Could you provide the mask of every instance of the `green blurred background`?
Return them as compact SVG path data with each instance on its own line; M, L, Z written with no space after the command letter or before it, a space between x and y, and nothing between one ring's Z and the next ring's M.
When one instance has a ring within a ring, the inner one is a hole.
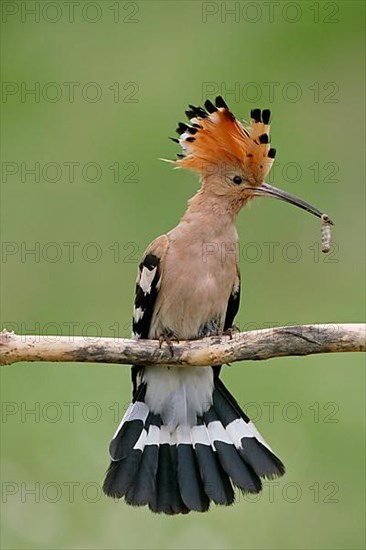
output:
M272 144L279 150L271 181L321 207L336 220L332 255L319 254L320 224L310 216L287 205L267 199L258 200L241 214L238 225L242 248L243 296L237 323L244 329L293 323L362 322L364 318L364 52L364 2L101 2L75 2L74 12L62 2L3 2L2 65L3 69L2 124L2 326L29 333L129 336L135 275L138 261L148 242L177 223L199 182L193 173L174 171L158 157L173 158L178 148L168 140L189 103L197 104L222 92L237 117L245 119L253 106L273 109ZM129 549L281 549L364 549L364 357L357 354L335 354L232 365L224 370L224 379L287 466L287 476L266 488L256 503L238 496L238 504L228 509L215 507L207 514L168 518L106 499L98 489L108 463L108 443L130 397L129 368L94 364L19 364L1 369L2 415L2 548ZM24 172L34 167L40 176Z

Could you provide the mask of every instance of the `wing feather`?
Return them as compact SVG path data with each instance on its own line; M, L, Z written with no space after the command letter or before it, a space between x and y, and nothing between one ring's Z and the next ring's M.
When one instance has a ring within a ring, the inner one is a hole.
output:
M136 282L135 298L133 312L133 337L136 339L147 339L149 334L151 323L160 286L164 265L164 258L168 249L169 243L167 235L162 235L153 241L146 250L139 266ZM132 368L133 397L135 398L138 390L138 376L142 369L140 365L133 365Z
M240 301L240 275L239 266L237 266L237 274L228 303L226 313L224 327L224 332L233 326L234 319L239 309Z

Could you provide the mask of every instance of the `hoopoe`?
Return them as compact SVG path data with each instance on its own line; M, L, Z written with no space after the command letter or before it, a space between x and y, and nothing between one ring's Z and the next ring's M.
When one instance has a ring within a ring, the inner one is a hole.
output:
M237 254L229 253L237 249L238 237L235 221L239 212L253 197L266 195L287 201L321 217L323 212L305 202L264 182L274 160L276 151L269 144L270 110L251 110L251 124L247 126L239 122L230 111L222 97L216 97L215 105L207 99L205 109L190 105L187 114L190 124L180 123L177 130L183 151L173 163L176 167L192 169L201 175L201 188L189 202L187 210L177 226L151 243L144 254L137 276L133 318L133 333L135 339L188 340L223 333L231 329L239 307L240 291L240 275ZM111 497L124 498L127 503L134 506L148 505L153 512L169 514L208 511L211 502L222 505L232 505L235 499L233 486L246 493L260 493L262 486L261 478L273 478L284 474L285 468L220 379L220 367L174 367L133 365L132 369L133 399L110 443L111 462L103 486L104 492Z

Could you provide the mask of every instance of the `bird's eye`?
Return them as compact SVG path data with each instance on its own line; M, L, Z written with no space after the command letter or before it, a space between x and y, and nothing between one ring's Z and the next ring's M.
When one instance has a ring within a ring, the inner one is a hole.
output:
M232 179L233 183L237 184L237 185L242 183L242 178L239 176L234 176L233 181Z

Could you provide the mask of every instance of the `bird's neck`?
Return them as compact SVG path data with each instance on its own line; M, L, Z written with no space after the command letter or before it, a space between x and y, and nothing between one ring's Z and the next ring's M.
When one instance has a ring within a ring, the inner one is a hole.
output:
M203 238L210 236L214 239L216 238L233 241L237 241L236 220L239 208L224 197L216 195L202 188L198 193L189 200L187 209L181 221L180 226L184 225L188 230L188 227L195 231L199 230Z
M238 214L244 203L236 198L216 194L205 187L202 187L189 201L185 216L189 216L198 213L204 217L208 216L208 219L215 218L217 224L221 223L225 224L230 223L235 223Z

